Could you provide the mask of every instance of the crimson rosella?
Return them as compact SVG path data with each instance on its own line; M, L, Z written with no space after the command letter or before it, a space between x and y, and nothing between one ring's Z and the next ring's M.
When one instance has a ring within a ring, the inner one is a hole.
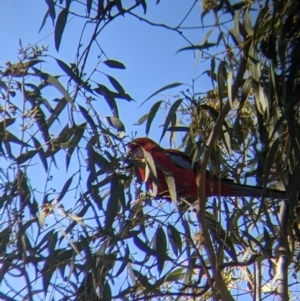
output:
M128 146L128 154L134 159L141 162L146 153L150 154L156 167L157 179L157 196L166 197L170 195L168 186L163 169L171 172L174 179L177 194L186 197L197 198L196 171L192 165L192 161L188 155L180 151L172 149L164 149L152 140L146 137L134 139ZM283 199L287 199L287 193L283 191L269 189L253 186L238 184L234 183L232 180L214 177L207 177L205 184L206 196L225 196L248 197L265 197ZM141 180L148 183L151 190L153 190L153 184L154 180L149 176L145 176L145 168L139 165L138 170Z

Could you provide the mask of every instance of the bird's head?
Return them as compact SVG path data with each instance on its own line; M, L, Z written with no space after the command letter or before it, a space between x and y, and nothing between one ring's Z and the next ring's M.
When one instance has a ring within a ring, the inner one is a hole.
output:
M136 158L140 158L144 157L143 152L144 151L150 152L156 150L160 150L161 148L157 143L150 139L146 137L141 137L135 139L128 144L127 153L128 156L132 156Z

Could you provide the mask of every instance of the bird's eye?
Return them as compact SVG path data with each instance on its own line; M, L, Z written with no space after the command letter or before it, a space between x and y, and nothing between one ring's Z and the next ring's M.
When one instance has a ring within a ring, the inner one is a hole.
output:
M140 159L144 157L143 150L139 147L137 147L133 149L129 149L127 152L127 156L128 154L131 158L136 159Z

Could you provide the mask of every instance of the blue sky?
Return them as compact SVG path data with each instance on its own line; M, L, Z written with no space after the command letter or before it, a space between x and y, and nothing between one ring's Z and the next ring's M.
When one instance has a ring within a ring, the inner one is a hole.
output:
M164 100L177 94L183 87L163 92L150 100L139 109L139 105L150 95L165 85L175 82L191 84L191 80L204 71L201 60L195 59L194 53L187 51L176 53L178 49L187 46L186 41L177 33L158 27L153 27L130 16L115 19L101 34L99 39L101 46L109 58L123 62L126 66L126 70L114 70L107 68L100 68L105 72L115 77L136 102L129 103L124 101L119 101L120 118L126 126L127 133L138 130L139 135L144 135L144 126L132 126L136 121L149 110L153 103L159 100ZM56 52L54 46L53 27L49 18L40 35L38 33L46 8L44 1L26 1L14 0L2 2L0 25L5 42L0 45L0 66L4 66L6 61L15 62L20 38L24 47L29 44L49 45L48 53L68 63L74 62L75 54L82 23L75 18L70 20L66 27L59 53ZM179 23L194 1L178 1L166 0L157 5L150 2L146 18L154 22L175 25ZM201 6L197 2L192 13L183 25L187 26L200 25ZM200 43L204 36L203 30L190 30L187 35L192 38L194 43ZM205 91L209 82L204 75L202 81L198 80L196 88L200 91L203 85ZM45 67L57 74L63 74L56 64L51 65L47 63ZM101 106L100 114L104 116L111 115L107 106ZM160 136L161 130L154 130L150 132L150 136L156 139ZM97 51L90 55L91 68L97 59ZM163 123L164 113L161 109L161 113L157 120L157 124ZM99 83L105 83L106 79L99 75ZM208 16L205 21L210 21Z

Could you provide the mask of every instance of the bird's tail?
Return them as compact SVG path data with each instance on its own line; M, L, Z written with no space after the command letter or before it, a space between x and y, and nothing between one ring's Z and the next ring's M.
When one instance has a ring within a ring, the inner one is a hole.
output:
M222 196L226 196L247 197L256 197L261 198L261 197L277 199L286 199L288 198L288 194L286 191L282 191L278 190L265 188L254 186L238 184L234 183L233 181L221 179L220 182L222 188L221 192ZM224 187L224 192L223 190Z

